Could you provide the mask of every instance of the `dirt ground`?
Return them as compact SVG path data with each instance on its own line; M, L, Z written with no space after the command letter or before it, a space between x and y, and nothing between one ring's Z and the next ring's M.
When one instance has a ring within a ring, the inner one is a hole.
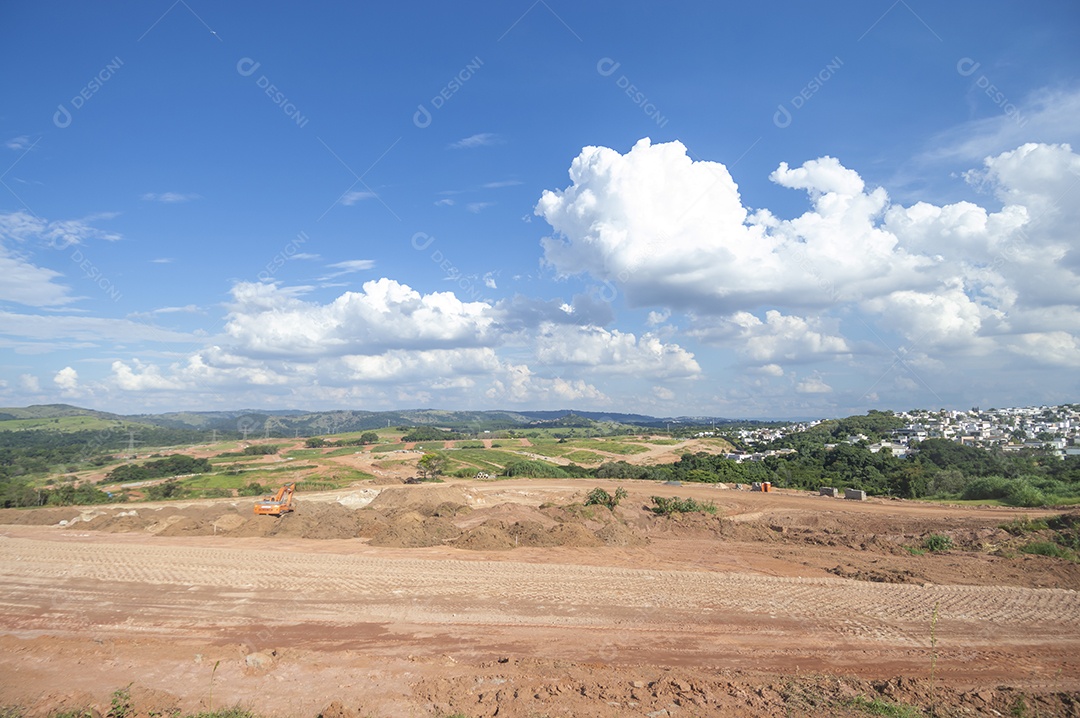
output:
M1021 539L1000 528L1007 521L1062 512L947 506L888 500L848 501L795 492L754 493L713 487L587 480L517 480L405 486L360 485L343 491L298 495L296 511L279 519L251 515L251 499L0 512L0 705L20 705L32 716L89 705L106 714L112 692L128 685L140 716L238 705L267 716L559 716L866 715L883 702L912 706L921 715L1080 715L1080 567L1070 561L1018 553ZM646 509L652 494L714 500L718 514L659 517ZM594 486L630 491L616 511L580 505ZM954 549L940 554L913 552L933 532L951 537Z

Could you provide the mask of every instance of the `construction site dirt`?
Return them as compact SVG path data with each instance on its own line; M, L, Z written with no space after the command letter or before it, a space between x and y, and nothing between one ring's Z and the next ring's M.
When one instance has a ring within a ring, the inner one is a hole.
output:
M249 499L0 511L0 705L19 705L31 716L90 706L106 716L113 691L128 688L138 716L238 705L265 716L537 716L866 715L867 706L909 706L914 715L1015 714L1020 705L1032 715L1078 715L1080 702L1080 564L1018 550L1034 537L1002 528L1019 520L1062 514L1064 510L973 507L878 499L852 501L793 491L754 493L705 485L664 486L646 482L532 479L414 485L360 485L341 491L297 495L292 514L255 517ZM654 494L713 501L718 512L656 515L650 508ZM615 511L583 503L593 487L629 492ZM938 552L921 549L928 535L948 536L952 548Z

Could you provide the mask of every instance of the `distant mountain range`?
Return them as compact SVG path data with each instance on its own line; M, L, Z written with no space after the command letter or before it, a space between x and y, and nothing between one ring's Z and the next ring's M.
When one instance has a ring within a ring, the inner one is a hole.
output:
M679 424L686 425L730 424L737 421L719 417L686 417L660 418L630 413L580 411L568 409L553 411L452 411L429 409L378 412L346 410L309 412L298 410L243 410L122 415L63 404L48 404L17 408L0 408L0 429L61 429L68 425L86 428L86 419L128 426L143 425L167 428L222 432L228 434L284 436L297 435L305 436L344 433L396 426L437 426L463 431L492 431L538 426L591 426L596 424L611 423L645 427L660 427Z

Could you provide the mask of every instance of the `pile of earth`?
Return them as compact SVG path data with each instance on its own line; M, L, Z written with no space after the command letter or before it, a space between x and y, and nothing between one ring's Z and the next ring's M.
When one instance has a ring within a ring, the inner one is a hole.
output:
M483 498L459 486L419 485L385 488L363 508L354 508L358 502L345 497L338 501L296 499L293 511L278 517L253 515L249 501L234 501L170 506L80 507L26 511L7 510L0 512L0 523L48 525L114 533L146 533L157 536L274 537L312 539L367 539L372 546L403 548L446 546L472 550L507 550L519 547L567 547L640 546L648 541L619 515L598 507L578 507L576 511L558 507L537 508L510 502L485 507Z

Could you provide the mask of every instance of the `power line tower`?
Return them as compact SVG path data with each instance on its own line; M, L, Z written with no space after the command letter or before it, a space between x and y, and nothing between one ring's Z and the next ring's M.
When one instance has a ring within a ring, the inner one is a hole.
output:
M217 430L213 428L212 433L212 443L216 443L217 439Z
M128 430L129 436L127 451L129 456L135 456L135 444L143 442L137 442L135 438L135 430Z

